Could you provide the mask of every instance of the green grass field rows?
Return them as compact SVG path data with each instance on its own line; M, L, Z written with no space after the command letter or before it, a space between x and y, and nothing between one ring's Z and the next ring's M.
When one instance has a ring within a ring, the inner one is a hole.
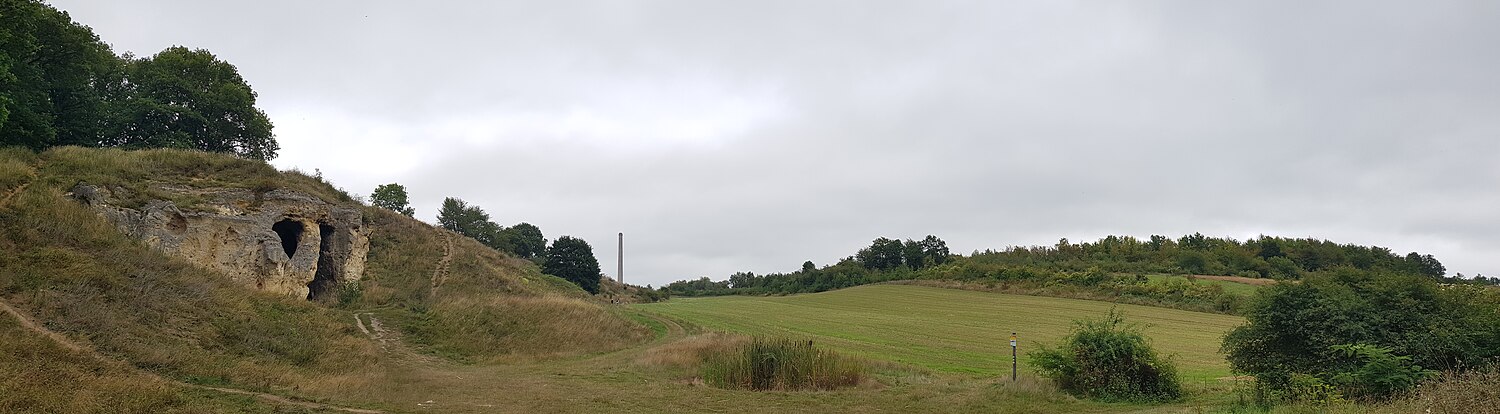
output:
M1039 344L1054 344L1067 334L1075 320L1101 317L1113 306L1118 306L1129 321L1144 323L1159 352L1175 357L1186 381L1205 381L1230 375L1228 365L1217 351L1224 333L1243 322L1240 317L1133 305L1114 305L1104 302L1046 297L1011 295L907 285L870 285L815 294L777 297L744 297L683 298L661 303L637 305L640 309L663 314L711 329L749 334L810 339L852 355L919 366L941 372L994 376L1009 373L1011 362L1009 338L1013 331L1020 335L1021 370L1029 370L1023 353Z

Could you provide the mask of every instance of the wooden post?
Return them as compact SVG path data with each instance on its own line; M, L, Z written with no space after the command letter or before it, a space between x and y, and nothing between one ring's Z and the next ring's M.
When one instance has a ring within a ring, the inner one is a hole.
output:
M1017 333L1013 332L1010 340L1010 344L1012 348L1012 355L1013 359L1012 370L1012 380L1013 382L1017 380Z

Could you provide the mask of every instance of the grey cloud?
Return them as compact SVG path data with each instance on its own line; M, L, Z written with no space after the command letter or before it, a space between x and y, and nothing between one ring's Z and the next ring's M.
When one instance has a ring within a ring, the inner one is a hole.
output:
M390 180L408 185L420 215L431 216L442 197L456 196L481 205L503 223L532 222L552 236L569 234L589 239L604 263L613 263L613 234L626 232L630 280L654 284L703 275L794 270L804 259L829 264L880 236L911 238L937 233L958 252L1110 235L1184 234L1309 236L1435 254L1454 272L1498 274L1500 162L1500 55L1491 52L1500 6L1481 2L839 2L431 2L357 1L220 3L191 1L103 2L53 1L121 49L146 54L175 43L208 48L239 66L281 128L282 167L316 168L358 193ZM396 142L412 149L343 156L325 148ZM413 164L413 168L374 172L359 165ZM341 123L379 126L377 139Z

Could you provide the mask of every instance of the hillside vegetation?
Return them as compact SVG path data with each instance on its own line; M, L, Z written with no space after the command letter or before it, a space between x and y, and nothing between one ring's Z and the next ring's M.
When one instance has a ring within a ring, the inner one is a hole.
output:
M355 311L377 314L414 329L408 337L421 348L462 360L510 355L541 357L611 350L646 339L650 330L591 301L574 285L539 273L535 265L398 215L372 208L366 210L372 245L364 282L342 287L337 298L321 304L258 292L234 283L215 272L153 250L125 236L89 208L64 195L78 182L119 187L142 203L160 196L190 208L197 200L175 199L151 190L165 184L202 188L245 188L260 192L283 188L311 194L330 202L352 202L352 197L310 175L280 172L261 162L193 151L92 149L62 146L39 153L13 148L0 151L0 300L44 327L105 357L102 363L42 346L23 334L7 341L0 381L32 392L0 394L0 407L30 407L44 411L115 411L134 402L160 410L188 406L204 400L171 385L175 380L313 398L380 386L393 362L355 322ZM124 402L81 402L69 409L44 410L34 403L69 400L75 391L47 385L67 381ZM167 378L166 382L132 381L135 370ZM583 328L570 322L593 321ZM15 330L8 320L0 328Z
M370 259L359 297L346 300L342 308L373 310L403 325L412 342L430 347L434 352L464 361L517 357L559 356L616 349L646 340L650 330L588 300L589 295L572 283L541 272L534 263L499 252L472 239L433 227L388 210L370 207L364 212L372 230ZM449 252L447 267L439 270L435 255Z
M1296 239L1264 236L1245 241L1194 234L1175 239L1154 235L1147 240L1111 235L1094 242L1073 243L1063 238L1054 246L1009 247L1002 250L977 251L969 255L952 255L942 239L930 235L920 241L877 238L866 248L829 266L818 267L808 260L795 272L758 275L748 272L738 272L719 282L706 277L669 283L660 289L663 295L694 296L789 294L818 292L861 285L902 280L927 281L931 284L1014 293L1102 300L1232 314L1241 312L1254 288L1231 280L1272 282L1350 269L1365 272L1418 276L1455 284L1498 284L1500 279L1477 276L1473 278L1447 277L1445 267L1433 256L1412 252L1402 256L1384 247L1341 244L1319 239ZM1230 279L1204 283L1163 276L1206 276Z

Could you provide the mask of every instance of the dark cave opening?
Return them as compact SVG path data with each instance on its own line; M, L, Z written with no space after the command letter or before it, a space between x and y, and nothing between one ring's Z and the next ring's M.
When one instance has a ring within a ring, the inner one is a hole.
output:
M296 252L305 226L300 222L289 219L285 219L272 225L272 229L280 238L281 243L288 259L292 258Z
M335 229L332 225L325 223L319 223L320 244L316 270L313 281L308 283L309 292L306 300L317 300L336 287L339 266L331 253Z

